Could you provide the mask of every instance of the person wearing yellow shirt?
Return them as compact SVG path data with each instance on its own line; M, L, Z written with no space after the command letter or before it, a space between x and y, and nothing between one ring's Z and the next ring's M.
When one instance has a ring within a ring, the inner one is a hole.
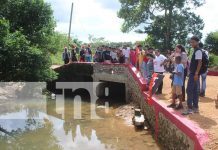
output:
M138 46L139 50L138 61L139 65L139 69L142 75L144 74L143 60L144 60L145 55L145 51L143 50L141 45Z

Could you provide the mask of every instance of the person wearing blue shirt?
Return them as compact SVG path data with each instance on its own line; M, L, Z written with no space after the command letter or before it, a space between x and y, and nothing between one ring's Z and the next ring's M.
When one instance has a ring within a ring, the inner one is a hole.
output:
M176 63L176 66L173 78L173 82L172 93L173 94L172 97L173 101L172 99L172 104L167 107L173 108L177 109L175 110L183 109L182 98L182 89L184 82L183 84L184 80L183 82L184 74L184 67L182 63L181 62L182 59L181 56L177 56L175 59ZM176 105L176 98L179 98L180 103L179 101L179 103L177 107Z

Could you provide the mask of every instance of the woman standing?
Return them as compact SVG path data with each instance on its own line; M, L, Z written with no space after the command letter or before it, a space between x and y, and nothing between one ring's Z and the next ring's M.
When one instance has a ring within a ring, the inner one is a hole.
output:
M73 62L77 62L78 61L76 55L76 50L77 46L76 45L72 45L71 56L71 61Z
M187 53L185 49L182 45L178 44L175 49L175 51L170 57L171 59L174 63L175 65L175 57L180 56L181 56L182 60L182 63L184 67L184 82L183 82L184 84L182 88L182 101L185 101L185 92L186 94L185 89L185 81L187 76L188 70L188 66L187 68L188 62L188 58Z

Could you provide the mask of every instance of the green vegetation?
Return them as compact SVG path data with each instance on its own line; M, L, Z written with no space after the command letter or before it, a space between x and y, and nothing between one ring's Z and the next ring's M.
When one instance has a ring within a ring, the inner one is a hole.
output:
M46 3L42 0L8 0L3 2L0 11L0 29L1 34L0 43L0 77L1 81L47 81L55 78L56 74L50 69L51 63L49 56L53 49L57 45L53 45L53 38L54 34L55 22L53 16L53 12L49 4Z
M153 45L149 45L156 47L164 49L171 49L175 44L179 43L184 45L186 44L188 34L192 34L196 35L200 37L202 35L200 31L204 28L204 23L202 19L198 16L193 13L192 9L200 6L204 4L204 0L191 0L193 1L187 0L119 0L121 4L121 8L118 13L118 17L119 17L125 20L122 26L122 32L128 32L136 28L138 33L144 33L148 34L148 41Z
M214 32L212 32L208 34L205 40L205 46L210 52L210 68L212 68L216 66L218 66L218 55L217 57L218 51L218 31Z
M212 68L218 66L218 56L214 54L210 54L209 61L210 59L210 66L208 67Z
M67 46L68 42L68 36L54 31L55 23L52 10L50 5L42 0L1 0L0 17L0 81L47 81L56 78L56 73L50 69L52 64L63 64L61 58L64 46ZM71 39L70 44L75 44L80 48L81 42L76 38L72 40Z
M110 42L104 39L106 38L102 37L99 37L99 38L92 36L94 35L89 35L89 41L91 44L92 45L92 49L96 49L98 47L103 45L108 46L115 48L119 48L125 46L133 47L135 45L131 42ZM141 42L143 42L142 40Z
M209 34L208 35L206 38L205 42L206 48L207 46L209 50L210 49L213 53L218 54L218 31L214 32L212 32Z
M62 54L65 46L66 47L68 44L68 36L66 34L62 34L57 32L55 32L52 38L54 38L50 41L54 42L51 44L55 46L51 51L50 49L50 57L53 65L62 65L63 63L62 58ZM70 40L70 46L69 44L70 49L69 47L70 50L72 45L76 45L78 48L81 47L82 43L82 41L80 41L75 35L74 38Z

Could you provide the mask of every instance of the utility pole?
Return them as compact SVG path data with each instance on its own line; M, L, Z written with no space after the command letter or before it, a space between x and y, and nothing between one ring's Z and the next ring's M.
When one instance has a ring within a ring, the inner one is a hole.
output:
M69 51L69 47L71 36L70 37L71 32L71 28L72 20L73 9L74 3L72 2L71 10L70 19L69 27L68 40L68 49Z

